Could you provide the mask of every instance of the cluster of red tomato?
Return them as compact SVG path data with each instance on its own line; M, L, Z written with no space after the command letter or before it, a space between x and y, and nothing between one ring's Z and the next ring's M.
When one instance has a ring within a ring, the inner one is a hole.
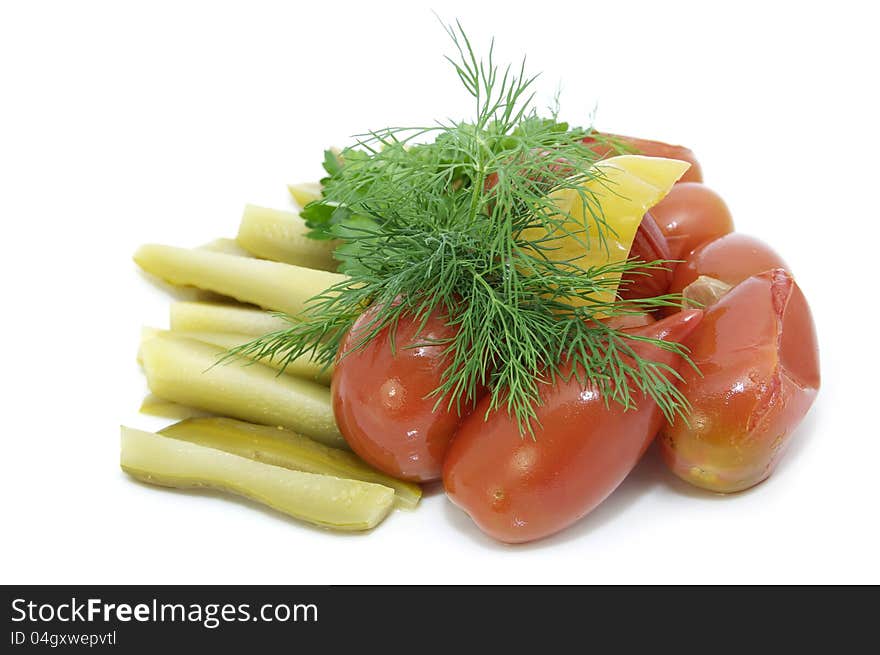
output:
M468 416L434 408L436 398L427 396L438 387L445 365L441 346L419 345L455 336L442 315L431 316L422 328L406 318L397 325L394 350L387 330L363 348L352 350L353 336L345 341L332 383L334 412L340 429L353 449L367 461L390 475L421 482L443 479L447 494L489 535L504 542L531 541L559 531L588 513L620 484L659 433L662 455L674 474L698 486L717 492L733 492L756 485L771 473L791 434L811 405L819 387L819 362L814 326L806 300L780 256L759 240L733 232L732 217L721 197L703 184L700 166L689 148L620 136L642 154L687 160L693 165L671 192L643 218L630 255L646 260L682 260L679 264L628 278L621 295L631 298L651 297L669 292L710 298L704 309L684 310L659 318L648 314L620 325L634 334L682 343L689 348L696 371L671 353L636 342L639 355L675 367L684 379L679 388L692 406L688 420L665 421L657 405L646 399L629 412L603 399L598 392L571 376L542 388L535 439L522 436L515 420L503 409L486 415L489 400L485 396ZM369 309L351 331L370 318ZM605 156L605 147L595 143L596 151ZM698 293L708 287L714 294Z

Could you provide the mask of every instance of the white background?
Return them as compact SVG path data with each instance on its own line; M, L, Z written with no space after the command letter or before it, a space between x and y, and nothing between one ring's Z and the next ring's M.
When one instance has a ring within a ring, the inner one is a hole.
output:
M856 3L777 3L589 2L434 2L444 19L459 17L479 45L495 34L503 60L527 55L547 101L561 81L564 118L584 124L595 106L599 129L685 143L701 157L707 183L725 195L740 230L760 236L782 251L812 304L821 344L824 388L775 476L754 490L732 497L709 496L675 481L652 452L618 491L592 515L560 535L532 545L511 548L490 542L436 490L415 513L397 513L371 535L345 536L314 530L243 501L156 489L132 482L118 469L118 425L160 426L135 412L146 387L134 359L141 324L166 325L168 296L138 275L130 255L142 241L190 246L234 233L245 202L290 208L285 183L317 178L322 150L368 128L464 116L470 107L443 57L450 47L428 4L373 2L335 2L4 2L0 11L0 261L3 288L2 370L0 583L65 583L880 582L878 508L880 432L877 428L876 274L880 213L876 22Z

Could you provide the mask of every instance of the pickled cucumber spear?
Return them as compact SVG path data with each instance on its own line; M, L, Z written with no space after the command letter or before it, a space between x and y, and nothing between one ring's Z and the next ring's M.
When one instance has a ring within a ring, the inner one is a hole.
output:
M224 332L234 333L257 337L289 327L289 323L265 311L231 304L202 302L176 301L170 305L170 328L175 331Z
M301 312L307 300L324 292L333 285L346 280L346 276L334 273L281 263L249 258L201 249L189 249L153 244L148 244L139 248L134 256L135 261L147 272L157 276L173 284L194 286L266 308L294 315Z
M139 408L139 412L143 414L176 420L180 421L185 419L210 416L210 412L208 412L160 398L153 394L148 394L144 398Z
M260 207L253 205L247 205L243 214L236 242L247 251L260 258L317 269L332 271L336 269L338 263L332 256L333 250L337 244L333 241L312 239L306 236L308 231L304 220L294 213Z
M225 349L168 333L161 333L141 343L141 357L149 388L153 394L167 400L215 413L266 425L287 427L328 445L348 448L335 423L328 388L314 382L287 375L277 375L276 371L260 363L234 361L222 364L217 363Z
M395 504L407 508L415 508L421 496L421 490L418 485L393 478L374 469L352 453L327 446L289 430L254 424L227 418L211 417L184 420L161 430L162 435L191 442L276 466L313 473L336 476L381 484L395 489Z
M391 509L395 494L391 488L372 483L304 472L271 465L187 441L124 427L121 427L121 467L127 474L150 484L186 489L209 488L241 495L296 518L321 526L338 530L354 531L371 529L384 519Z
M321 183L298 183L288 185L288 189L293 199L301 208L306 206L310 202L316 201L320 199L322 194Z
M252 254L240 246L237 240L225 238L219 238L199 246L200 249L209 251L235 255L245 257L252 257Z
M261 363L286 374L317 382L325 386L329 386L333 368L324 369L322 365L315 362L307 356L302 356L285 363L284 358L264 358L260 360ZM173 331L174 335L192 339L228 350L247 343L254 338L250 335L225 332L184 331ZM154 334L148 333L146 338L150 338Z

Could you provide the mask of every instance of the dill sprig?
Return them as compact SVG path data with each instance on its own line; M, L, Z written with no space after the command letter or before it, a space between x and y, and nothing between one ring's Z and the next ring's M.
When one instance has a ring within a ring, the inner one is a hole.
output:
M358 349L387 327L393 332L404 314L423 321L433 312L442 312L457 330L455 337L443 343L449 363L434 394L438 404L462 411L484 387L490 390L490 411L501 408L515 417L523 431L532 431L540 385L569 374L596 386L605 399L632 409L643 394L656 402L667 417L687 414L686 400L667 376L679 377L669 366L642 358L633 348L636 341L650 341L659 348L686 355L679 344L633 336L595 319L630 314L679 303L674 295L629 301L599 293L616 285L615 277L646 266L633 260L585 269L552 256L560 238L576 238L587 248L604 248L612 228L605 220L600 202L583 184L602 174L592 167L598 156L582 140L603 138L590 128L571 127L558 119L558 105L544 118L533 108L535 76L526 75L525 66L500 68L494 61L494 41L485 60L479 59L461 25L446 26L458 57L448 58L476 108L473 122L448 121L417 128L392 127L356 136L353 144L338 153L326 152L322 199L310 204L302 212L315 238L340 240L336 255L348 278L310 300L301 315L282 315L291 325L231 350L225 357L269 358L285 364L305 354L327 365L335 359L341 341L367 306L379 308L359 334ZM547 194L552 189L572 189L579 195L587 222L572 230L573 217L560 209ZM543 225L546 238L525 238L526 229ZM586 239L589 226L599 239Z

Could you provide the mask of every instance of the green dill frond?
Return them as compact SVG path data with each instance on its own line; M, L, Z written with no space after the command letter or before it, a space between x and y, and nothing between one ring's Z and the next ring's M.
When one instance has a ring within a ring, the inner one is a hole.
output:
M540 117L533 108L535 77L525 73L525 66L499 68L494 61L494 43L485 59L479 59L462 27L446 26L458 57L448 59L475 105L475 116L468 122L445 121L429 127L379 129L358 136L352 146L326 156L322 199L308 205L302 213L315 238L341 240L335 254L348 278L311 300L299 316L284 316L291 326L230 351L226 357L268 358L284 364L306 354L329 366L336 356L341 341L367 306L379 307L361 334L360 346L407 314L419 318L440 310L457 329L456 337L445 344L449 363L434 394L438 404L461 409L484 387L492 394L489 410L502 409L514 416L523 430L531 430L541 384L569 370L597 388L607 401L633 408L643 395L653 399L668 418L687 413L686 400L667 377L678 378L673 369L640 357L632 347L644 338L632 336L594 319L635 313L679 303L677 295L635 300L599 300L597 293L617 284L615 276L666 263L626 261L585 269L552 256L561 238L576 238L587 248L607 248L606 239L613 234L598 200L584 184L600 175L593 166L597 156L583 138L604 139L590 128L573 127L559 121L555 109L550 117ZM575 189L589 223L572 230L572 216L560 210L547 193L554 189ZM653 340L655 346L687 356L679 344ZM543 238L524 238L527 228L547 227ZM588 241L588 230L599 238Z

